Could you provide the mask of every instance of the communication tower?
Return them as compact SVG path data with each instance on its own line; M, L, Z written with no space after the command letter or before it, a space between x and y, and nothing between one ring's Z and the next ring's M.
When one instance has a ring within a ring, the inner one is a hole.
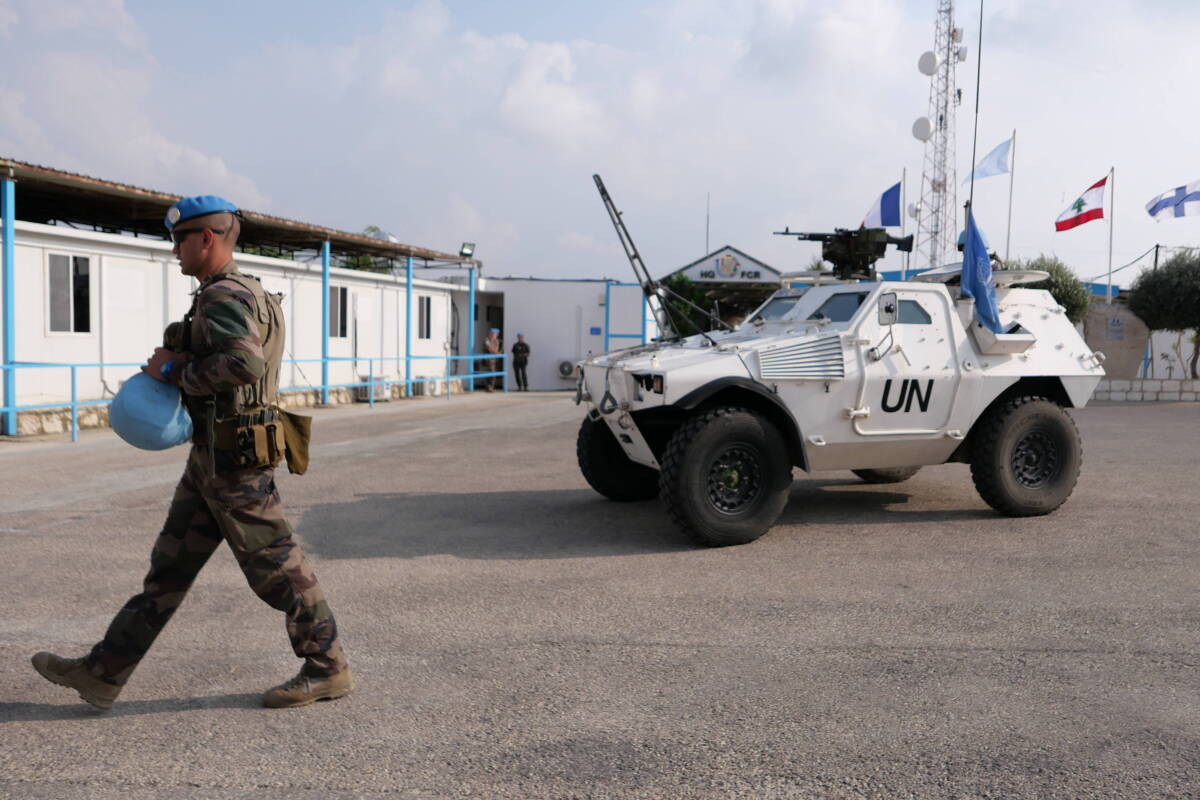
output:
M921 193L919 202L908 206L907 212L917 221L916 262L919 269L940 267L952 259L956 246L957 223L956 219L955 112L961 101L961 91L955 84L956 65L967 58L967 47L962 44L963 31L954 24L954 0L937 0L937 17L934 49L923 53L918 61L919 72L930 77L929 109L928 116L918 118L914 123L912 131L915 138L925 143Z

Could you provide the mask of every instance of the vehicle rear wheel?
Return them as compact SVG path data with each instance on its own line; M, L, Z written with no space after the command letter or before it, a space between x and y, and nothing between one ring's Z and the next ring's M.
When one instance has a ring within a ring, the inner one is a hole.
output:
M786 503L792 479L791 461L781 433L765 418L747 409L725 407L704 411L689 420L674 433L661 460L660 495L672 520L697 543L710 546L725 546L750 542L762 536L775 521Z
M852 472L866 483L879 484L899 483L909 479L919 471L920 467L901 467L874 469L866 469L852 470Z
M1057 404L1040 397L1027 396L1013 399L991 409L979 423L979 428L972 434L971 473L977 490L984 501L1001 513L1010 516L1032 516L1048 514L1062 505L1074 489L1080 469L1082 450L1078 431L1071 417Z
M637 501L653 499L658 493L658 472L652 468L633 462L627 457L606 423L602 420L585 417L581 425L577 438L577 459L581 472L591 487L606 498L616 501Z

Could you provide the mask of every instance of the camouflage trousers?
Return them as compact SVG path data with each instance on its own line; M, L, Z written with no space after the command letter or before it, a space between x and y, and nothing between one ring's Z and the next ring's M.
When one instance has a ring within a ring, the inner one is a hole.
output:
M346 660L338 635L336 623L315 575L293 535L275 486L273 469L223 470L219 460L216 475L211 475L207 448L193 446L183 477L177 486L166 521L152 549L150 566L142 592L129 599L114 618L102 641L95 645L88 658L88 668L97 678L123 686L181 603L201 569L223 541L228 543L252 590L268 605L286 614L286 628L295 654L304 660L304 673L321 678L346 668Z

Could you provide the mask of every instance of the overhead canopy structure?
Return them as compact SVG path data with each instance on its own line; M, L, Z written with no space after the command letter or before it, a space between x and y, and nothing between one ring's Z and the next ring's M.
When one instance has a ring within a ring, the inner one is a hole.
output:
M748 309L758 305L769 294L779 288L780 271L748 255L736 248L727 245L674 271L664 279L680 274L695 284L702 286L726 308Z
M163 220L167 210L181 196L108 181L0 157L0 178L11 178L17 182L16 219L26 221L54 224L161 239L167 238ZM242 208L244 219L239 250L292 259L298 252L318 250L328 241L334 261L342 265L371 269L387 269L398 266L409 257L425 266L448 264L482 267L476 259L264 214Z

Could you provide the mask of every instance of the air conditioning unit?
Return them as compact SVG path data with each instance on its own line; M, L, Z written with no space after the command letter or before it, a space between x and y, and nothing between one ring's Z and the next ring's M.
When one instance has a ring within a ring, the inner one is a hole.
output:
M383 383L376 383L375 387L371 387L364 385L355 387L355 398L357 402L369 402L371 398L367 390L373 388L375 402L385 402L391 400L390 386ZM358 379L360 383L367 383L373 380L371 376L363 375L359 375Z
M569 360L561 360L557 366L557 371L560 378L571 380L575 379L577 375L576 362Z

